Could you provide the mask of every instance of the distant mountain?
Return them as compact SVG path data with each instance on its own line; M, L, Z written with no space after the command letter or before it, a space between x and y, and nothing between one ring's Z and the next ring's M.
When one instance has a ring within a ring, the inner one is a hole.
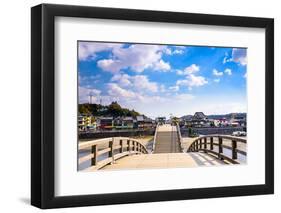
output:
M230 114L215 115L207 115L208 119L223 119L223 118L227 119L231 119L234 114L235 114L236 119L238 117L246 118L246 115L248 114L244 113L228 113Z
M247 113L228 113L230 114L216 114L206 115L208 119L217 119L215 120L222 119L231 119L233 115L234 114L235 114L235 117L241 117L246 118ZM181 118L181 119L185 120L189 120L194 116L192 115L185 115L179 118Z
M194 116L192 115L186 115L181 117L180 118L180 119L185 120L189 120Z

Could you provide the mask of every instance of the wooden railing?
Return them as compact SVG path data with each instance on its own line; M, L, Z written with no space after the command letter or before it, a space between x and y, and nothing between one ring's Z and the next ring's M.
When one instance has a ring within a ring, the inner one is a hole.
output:
M182 153L184 151L183 144L183 140L180 129L178 122L176 125L178 137L179 139L179 143Z
M135 139L124 137L115 137L113 138L107 138L90 141L84 142L80 142L78 147L79 151L85 150L90 152L90 154L79 158L79 164L83 163L90 160L91 166L85 170L97 170L109 164L113 163L117 160L125 156L135 154L149 154L145 146L137 140ZM106 154L107 153L103 160L98 161L98 156Z
M206 136L200 137L195 139L190 146L187 151L188 152L195 152L202 151L206 153L210 153L218 157L218 159L227 161L228 162L235 164L239 164L237 154L239 153L246 156L247 152L243 150L237 148L237 143L242 143L246 144L247 140L246 139L237 137L220 135L208 135ZM231 151L231 156L226 156L223 152L223 148L230 149ZM230 142L230 146L223 143L227 141ZM218 146L217 151L214 150L214 146ZM214 142L214 139L217 139L218 142Z
M158 123L157 126L156 126L153 140L152 150L151 153L155 152L154 151L156 142L157 132L159 125Z

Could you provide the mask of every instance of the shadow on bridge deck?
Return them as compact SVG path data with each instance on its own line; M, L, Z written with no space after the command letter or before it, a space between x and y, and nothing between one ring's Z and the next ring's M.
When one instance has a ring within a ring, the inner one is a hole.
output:
M108 165L102 168L103 170L138 169L142 169L165 168L188 168L202 166L224 165L225 163L210 155L203 153L197 152L199 153L172 153L152 154L136 155L128 156L118 160L114 164Z

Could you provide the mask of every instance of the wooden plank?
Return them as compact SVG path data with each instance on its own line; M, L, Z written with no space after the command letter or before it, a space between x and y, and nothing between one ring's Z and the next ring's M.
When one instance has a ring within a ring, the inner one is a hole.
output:
M93 158L94 156L94 154L89 154L85 156L79 158L78 163L80 164L89 160Z
M83 149L90 148L94 145L102 144L107 143L111 140L113 139L111 138L105 138L103 139L94 140L85 142L79 142L78 147L79 150Z
M101 155L110 151L110 148L105 148L107 149L104 149L100 151L98 151L97 155Z
M221 153L220 154L219 158L223 158L223 159L228 161L232 163L233 164L241 164L237 161L233 160L233 159L226 156ZM205 149L207 150L202 149L198 150L201 151L206 152L204 151L214 154L216 156L220 153L211 150Z

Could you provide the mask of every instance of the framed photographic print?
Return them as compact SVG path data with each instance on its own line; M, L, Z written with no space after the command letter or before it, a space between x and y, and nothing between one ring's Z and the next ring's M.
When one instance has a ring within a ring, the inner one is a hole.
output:
M174 200L267 194L274 193L274 20L269 18L261 18L122 9L42 4L31 8L31 22L32 60L31 67L32 109L31 204L41 208L51 208Z

